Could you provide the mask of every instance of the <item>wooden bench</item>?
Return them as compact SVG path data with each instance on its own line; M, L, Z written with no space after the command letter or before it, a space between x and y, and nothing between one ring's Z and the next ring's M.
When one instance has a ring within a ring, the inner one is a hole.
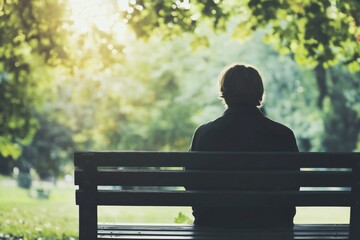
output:
M249 240L274 239L343 239L360 240L360 153L230 153L208 152L76 152L75 157L75 184L79 186L76 192L76 203L79 207L79 240L100 239L244 239ZM207 228L190 225L135 225L127 224L99 225L97 219L97 206L240 206L284 205L290 202L298 206L338 206L351 208L350 224L295 224L292 233L262 229L237 229ZM257 190L263 186L286 188L301 185L302 191L276 190L278 191ZM200 190L209 187L247 187L246 191L234 190L218 191ZM192 186L199 190L185 190L182 186ZM127 186L126 190L121 190L120 186ZM303 171L290 170L295 168ZM225 172L224 169L233 169Z

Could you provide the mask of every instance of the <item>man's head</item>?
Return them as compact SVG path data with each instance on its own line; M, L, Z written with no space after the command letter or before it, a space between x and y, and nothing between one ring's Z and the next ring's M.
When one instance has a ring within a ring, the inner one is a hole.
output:
M252 67L238 64L234 64L226 68L222 73L219 78L219 89L220 97L223 98L227 106L256 106L260 107L262 104L264 92L264 88L262 80L260 75L258 71Z

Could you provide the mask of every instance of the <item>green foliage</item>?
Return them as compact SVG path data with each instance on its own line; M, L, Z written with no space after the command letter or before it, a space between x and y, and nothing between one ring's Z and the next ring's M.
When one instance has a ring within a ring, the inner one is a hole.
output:
M285 49L294 54L299 63L314 66L319 63L324 63L328 67L340 62L346 62L354 67L359 64L359 56L360 50L357 38L360 33L359 30L358 13L353 12L360 8L358 1L347 1L347 3L339 1L273 1L266 5L263 4L267 1L260 1L251 1L251 6L254 16L262 26L271 25L272 27L267 37L269 41L277 42L278 47ZM283 18L285 21L278 20Z
M11 81L9 75L0 72L0 144L0 154L5 157L19 158L21 151L21 142L26 143L31 139L33 131L32 131L36 126L36 121L31 116L32 114L28 104L32 102L30 98L26 93L26 89L21 82L19 85L16 81Z
M324 108L322 113L324 121L324 131L322 139L322 145L326 151L354 151L356 148L359 140L360 126L360 115L359 106L360 98L358 94L360 90L359 79L360 75L359 73L351 74L343 68L338 66L335 68L331 68L328 72L327 77L329 88L329 96L326 100Z
M175 223L180 224L192 224L193 222L193 220L192 220L182 212L179 212L177 217L175 219Z
M314 66L318 63L324 63L328 66L332 66L336 63L340 62L348 64L354 70L359 70L360 46L358 41L360 35L359 22L360 3L356 0L342 1L335 1L331 0L321 1L310 0L284 1L277 0L273 1L263 0L233 1L221 1L215 0L205 1L201 0L191 1L148 1L132 1L131 10L123 14L138 36L146 38L159 30L166 35L178 35L184 32L194 32L201 22L206 22L216 30L225 30L228 19L236 18L239 24L234 30L233 36L241 38L245 37L254 30L260 28L267 29L266 40L275 43L281 49L293 53L299 63Z
M38 119L40 126L38 130L37 130L31 143L25 147L21 159L22 162L29 162L42 180L50 177L58 177L62 175L66 164L71 164L70 160L73 154L74 144L72 137L72 133L69 128L46 116L39 116Z
M160 2L134 1L134 5L143 16L154 14L158 17L152 20L137 26L137 18L131 18L140 13L126 12L129 25L136 29L137 36L147 38L151 35L156 34L159 29L165 36L169 35L174 36L179 35L178 31L172 31L174 26L178 27L184 32L194 32L196 36L192 46L194 50L200 45L213 49L221 46L213 46L211 42L212 34L203 33L204 25L211 26L215 31L223 30L232 37L243 41L253 33L252 39L263 38L268 43L272 43L282 54L290 54L297 62L311 69L302 71L296 70L299 74L292 76L279 76L289 78L291 81L277 80L279 73L271 78L279 83L271 88L269 92L275 91L277 95L288 99L288 101L267 105L266 109L273 117L283 119L299 132L298 140L303 150L340 151L353 151L358 141L358 122L359 118L355 108L349 106L349 99L338 93L336 85L332 83L331 72L338 72L338 64L346 64L351 71L360 70L359 20L360 4L356 1L341 2L337 1L281 1L251 0L242 2L230 1L198 1L173 3L171 12L176 11L173 15L192 18L192 25L176 24L176 18L165 18L156 14L156 8L146 8L152 4L157 7ZM266 61L270 54L264 54L262 61L258 61L258 65L262 67L268 62L274 65L274 60ZM328 112L323 107L324 98L331 102ZM262 50L254 48L247 55L258 55ZM353 80L338 79L343 85L352 84ZM256 29L264 29L264 35L258 36ZM281 65L276 67L270 66L266 69L284 69ZM148 28L153 27L155 31L141 31L142 28ZM346 96L352 92L351 88L346 87ZM219 16L222 16L222 24L218 24ZM186 8L182 9L181 4L186 4ZM251 62L248 57L245 62ZM165 19L167 23L161 22ZM279 57L276 53L274 57Z
M37 126L33 113L33 109L40 101L42 92L37 88L42 84L46 84L49 79L44 78L45 74L41 77L33 75L33 65L37 63L53 65L61 63L61 59L65 57L66 53L63 43L65 42L64 37L63 24L64 2L52 0L53 1L21 1L16 0L12 1L0 1L0 50L1 54L0 61L0 154L5 157L10 156L16 159L21 155L21 145L30 141Z
M134 40L130 43L124 43L122 56L109 56L118 59L118 63L109 64L105 69L91 60L97 59L96 50L91 53L93 57L85 64L92 67L77 70L76 77L66 77L67 72L62 72L58 87L60 94L55 107L62 113L58 119L69 126L75 134L74 139L79 149L187 150L192 133L197 126L220 115L223 109L216 93L216 79L223 67L232 62L243 62L253 64L260 69L266 84L266 101L265 110L269 116L289 126L295 131L301 151L317 151L332 150L324 146L325 135L339 136L337 142L340 150L350 150L339 143L343 137L337 132L332 132L325 122L329 116L325 117L318 108L319 91L317 88L316 73L311 69L300 68L289 55L281 56L277 51L266 45L261 40L266 33L258 31L248 40L241 43L231 40L232 29L222 34L215 33L204 25L196 30L208 39L208 48L198 48L194 51L192 43L197 38L189 34L166 41L159 37L152 37L147 40ZM350 94L347 99L354 101L351 88L346 88L346 94ZM344 99L333 96L333 101L343 102ZM347 118L347 114L339 116L336 121ZM353 138L347 138L352 144L358 142ZM235 20L231 25L236 26Z
M92 69L86 68L77 72L76 78L67 78L65 83L59 81L60 97L57 105L62 114L60 120L67 123L75 134L74 138L80 148L117 149L145 149L149 150L170 149L188 149L188 139L195 127L191 120L193 107L187 103L192 101L185 91L189 81L184 75L186 74L185 68L191 69L191 62L182 66L178 66L178 59L182 58L188 54L190 59L191 49L186 41L178 40L164 44L158 39L154 38L146 44L142 41L135 41L128 45L121 59L122 64L114 64L101 68L95 63L91 64ZM67 102L71 100L71 107ZM172 51L172 55L166 54Z

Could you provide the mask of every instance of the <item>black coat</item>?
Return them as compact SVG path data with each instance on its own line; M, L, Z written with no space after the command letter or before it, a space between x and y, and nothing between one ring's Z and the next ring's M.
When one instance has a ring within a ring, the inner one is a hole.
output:
M190 149L190 151L222 151L245 152L297 152L298 150L295 138L293 132L287 127L268 118L256 107L229 107L222 116L215 120L201 126L195 131ZM295 207L285 208L243 208L239 207L235 208L224 207L210 208L193 208L193 214L195 218L195 225L214 226L238 226L250 227L279 226L292 226L295 213Z

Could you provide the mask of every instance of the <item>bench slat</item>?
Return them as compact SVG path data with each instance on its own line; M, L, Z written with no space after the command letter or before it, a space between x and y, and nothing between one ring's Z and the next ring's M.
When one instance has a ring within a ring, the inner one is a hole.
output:
M221 239L252 239L257 237L261 239L273 239L277 238L294 239L348 239L348 225L343 224L339 225L327 224L321 225L294 225L294 232L280 228L278 231L273 231L261 229L232 229L222 228L224 229L217 228L213 229L209 228L202 228L191 226L178 226L174 225L164 226L154 225L156 226L148 225L101 225L98 226L98 235L105 237L115 236L119 236L137 239L156 237L168 239L172 238L187 239L184 237L192 237L196 239L212 239L216 238ZM338 238L334 238L335 235Z
M187 167L196 168L219 169L223 166L228 169L237 168L257 168L292 168L296 167L300 168L351 168L353 165L353 159L355 160L357 156L353 153L273 153L238 153L204 152L77 152L74 156L74 162L75 166L86 166L90 164L98 166L145 167ZM224 164L219 165L220 160Z
M98 229L101 230L121 230L144 231L171 231L175 229L177 231L195 231L197 230L213 232L216 231L225 231L234 230L241 231L245 229L229 228L217 228L199 227L189 224L145 224L113 223L99 222ZM305 232L310 231L330 231L334 230L339 231L349 231L349 224L294 224L294 231L301 231ZM266 231L263 229L255 229L258 231Z
M342 171L338 172L332 171L245 171L181 171L139 171L100 170L95 175L92 182L97 185L143 186L176 186L199 187L222 187L226 188L243 187L271 187L281 185L285 187L293 187L297 186L308 187L351 187L352 172ZM83 172L79 170L75 172L75 183L80 186L84 177Z
M351 206L351 192L346 191L342 192L307 191L303 192L296 192L298 191L288 192L283 191L281 192L254 191L245 192L245 191L170 191L109 191L99 190L93 200L98 205L113 205L136 206L221 206L225 205L230 206L281 206L294 204L298 206ZM77 205L83 202L88 200L81 190L77 190L76 193Z
M274 235L274 231L269 231L261 230L240 230L234 231L230 230L220 230L211 232L207 231L202 231L198 230L192 231L180 231L174 230L170 231L161 229L157 231L153 230L119 230L114 229L110 230L98 230L98 235L131 235L138 236L136 235L155 236L201 236L212 235L212 236L216 235L221 236L224 234L230 234L230 232L233 236L257 234L263 233L262 234ZM348 230L333 229L323 230L318 230L315 229L311 230L297 231L293 233L296 236L335 236L333 235L340 236L349 236ZM278 230L277 233L286 232L284 233L289 233L292 231ZM336 231L336 234L333 232Z

